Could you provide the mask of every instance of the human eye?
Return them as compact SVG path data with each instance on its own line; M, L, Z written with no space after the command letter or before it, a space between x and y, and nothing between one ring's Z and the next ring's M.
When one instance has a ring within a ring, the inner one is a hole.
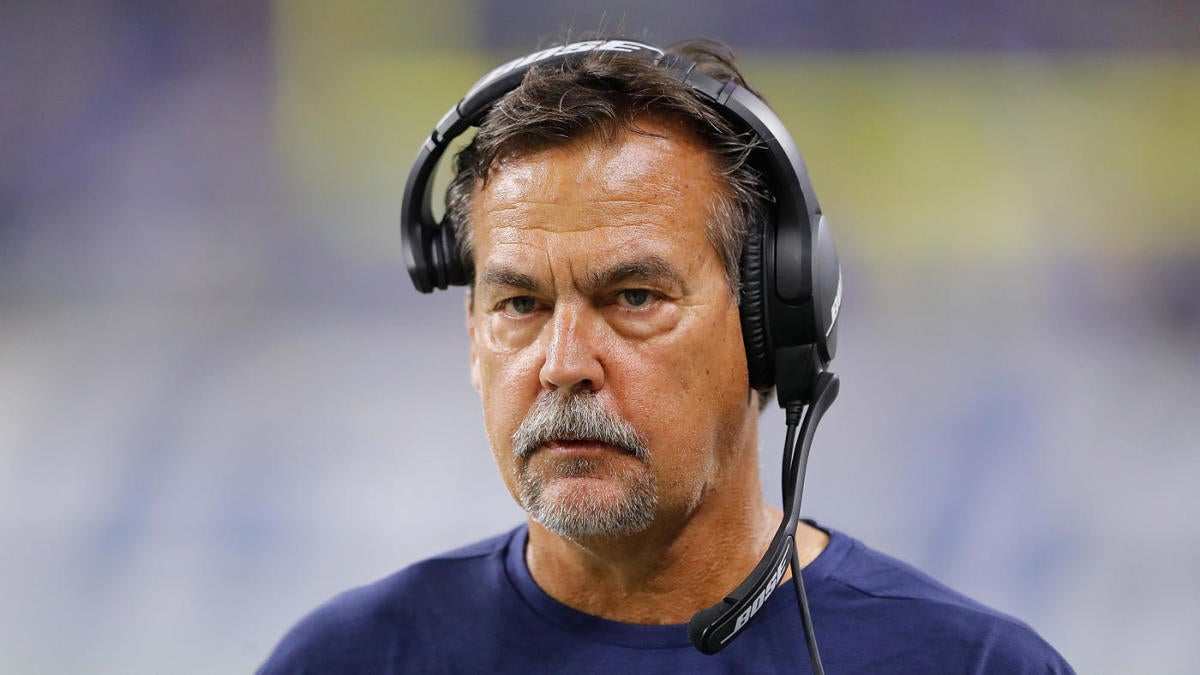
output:
M537 308L537 300L531 296L525 295L523 296L515 296L502 300L496 305L495 309L508 315L516 317L532 314Z
M620 291L617 296L617 304L622 307L632 309L643 308L652 304L658 297L656 293L648 289L634 288Z

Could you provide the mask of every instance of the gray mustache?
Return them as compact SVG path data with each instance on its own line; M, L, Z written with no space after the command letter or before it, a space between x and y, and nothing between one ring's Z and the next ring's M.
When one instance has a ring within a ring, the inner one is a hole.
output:
M560 440L600 442L620 448L638 459L645 460L649 453L643 438L629 422L605 408L597 400L593 393L564 393L560 391L544 391L539 395L527 416L512 436L513 452L517 458L523 459L551 441Z

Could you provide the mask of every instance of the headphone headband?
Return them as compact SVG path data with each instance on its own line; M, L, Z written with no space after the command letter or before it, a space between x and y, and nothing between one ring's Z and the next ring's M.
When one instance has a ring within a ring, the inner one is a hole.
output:
M528 70L535 67L547 65L557 65L588 53L607 52L626 55L657 63L666 55L661 49L647 44L625 40L591 40L553 47L511 60L489 71L468 90L458 107L462 116L470 119L484 107L518 86ZM481 93L484 98L478 99Z

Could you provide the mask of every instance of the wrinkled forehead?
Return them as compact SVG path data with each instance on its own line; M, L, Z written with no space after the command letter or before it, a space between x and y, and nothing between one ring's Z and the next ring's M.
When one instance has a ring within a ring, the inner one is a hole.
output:
M508 158L496 167L489 182L478 186L472 206L471 223L475 241L475 265L484 265L495 256L530 260L559 249L584 260L591 256L615 256L627 248L652 249L656 255L668 256L674 247L694 257L700 248L710 247L706 234L711 202L722 187L711 168L707 150L694 137L662 124L647 121L639 130L627 132L613 142L593 138Z
M643 118L632 128L610 138L597 134L585 135L560 144L529 151L511 153L492 164L488 180L475 186L471 218L477 237L482 229L520 224L527 215L546 215L602 217L603 212L626 218L643 213L651 220L671 210L707 212L715 194L726 189L713 170L712 156L700 138L669 120ZM557 224L567 228L574 224L568 220ZM602 220L592 225L605 225Z

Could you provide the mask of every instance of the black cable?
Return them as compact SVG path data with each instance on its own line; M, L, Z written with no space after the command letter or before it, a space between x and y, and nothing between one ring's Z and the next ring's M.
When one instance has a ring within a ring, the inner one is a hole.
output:
M803 406L798 404L789 404L786 408L786 417L787 429L782 471L782 487L785 512L794 516L798 522L808 458L811 444L805 441L806 433L802 436L799 449L796 445L795 434L796 426L800 419ZM790 562L795 590L800 612L810 662L814 675L825 675L821 661L803 581L797 548L793 539L790 554ZM806 432L810 419L805 419ZM808 416L811 420L811 408Z
M825 675L820 657L801 573L798 553L794 544L791 553L791 566L795 590L800 610L802 623L811 665L814 675Z
M792 457L794 451L796 431L799 424L803 405L791 404L785 410L786 435L781 466L781 488L783 509L786 515L789 511L790 502L792 495L789 489Z

